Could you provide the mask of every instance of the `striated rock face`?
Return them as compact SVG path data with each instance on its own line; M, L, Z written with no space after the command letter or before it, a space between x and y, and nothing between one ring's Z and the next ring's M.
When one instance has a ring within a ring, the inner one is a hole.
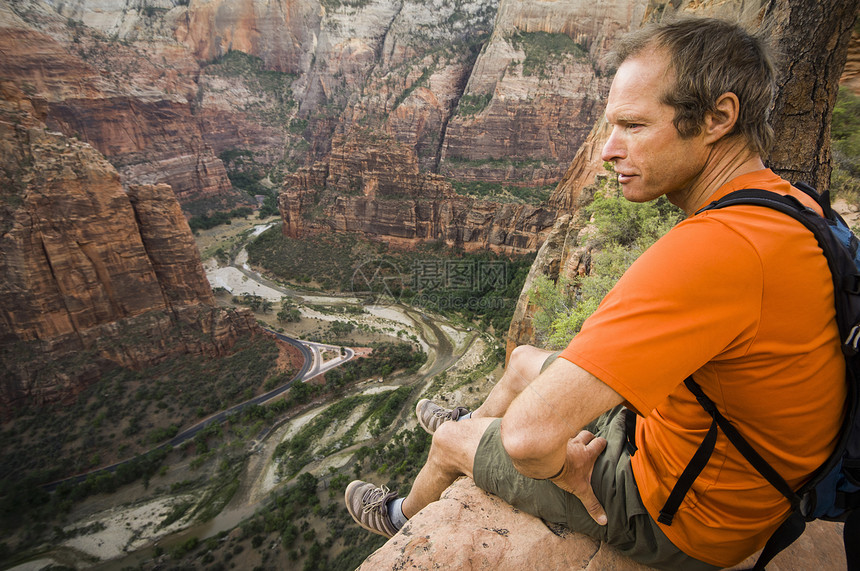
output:
M171 188L167 184L155 185L133 185L129 187L128 194L145 250L168 305L172 307L198 303L215 304L210 284L206 278L194 238Z
M243 0L228 2L192 0L187 9L176 14L175 38L190 48L198 60L212 60L234 50L262 57L269 69L291 73L298 73L309 64L308 55L313 49L322 14L319 2L303 2L292 0L277 0L273 2L258 0Z
M384 239L393 245L408 246L421 242L439 241L471 251L483 249L508 253L522 253L535 251L551 227L556 215L554 210L519 204L504 204L467 198L456 194L450 184L438 175L420 173L416 161L408 150L395 143L358 138L348 141L337 138L330 162L289 177L280 196L280 207L286 235L293 237L316 231L336 231L359 232Z
M429 505L413 517L402 530L363 562L359 571L373 571L381 569L412 569L426 571L437 569L495 569L509 571L556 569L584 570L643 571L649 568L625 558L614 548L584 535L572 532L560 526L549 527L541 520L515 509L500 499L477 488L470 479L461 478L445 492L440 500ZM776 571L794 571L800 569L845 569L845 557L842 544L842 524L817 521L810 524L801 538L774 559L767 567ZM755 562L753 557L732 569L748 569Z
M840 84L850 89L856 95L860 95L860 33L855 29L853 33L849 44L845 66L840 80Z
M185 218L169 186L133 186L126 195L115 169L92 147L51 132L32 115L34 111L26 95L8 85L0 85L0 306L0 415L20 402L42 403L66 399L108 367L119 365L141 367L177 353L225 354L239 336L258 331L252 315L217 309Z
M484 107L473 114L462 108L452 119L446 134L441 172L466 180L529 180L536 185L557 182L601 112L611 79L600 61L614 38L639 24L643 19L648 2L641 0L617 0L598 4L582 0L542 1L502 0L492 36L477 60L464 93L464 99L474 98L486 103ZM479 159L494 159L501 163L476 165L471 163Z
M67 27L67 20L38 2L15 5L16 13L4 0L0 3L0 78L17 86L30 99L38 117L51 129L90 143L118 169L124 184L169 183L183 204L203 203L194 213L230 208L244 199L232 186L225 169L206 137L204 115L194 112L198 88L194 78L200 74L200 67L187 52L165 43L151 42L141 47L109 39L82 25Z
M366 2L321 2L317 0L192 0L188 3L154 0L144 7L110 0L56 2L0 0L1 76L9 78L38 101L49 127L91 143L119 170L125 184L168 182L189 212L228 208L243 196L233 191L219 158L224 151L247 151L277 181L281 172L327 159L335 135L361 128L392 137L411 150L422 172L442 174L459 180L534 187L557 183L600 112L610 81L599 59L615 37L640 22L648 4L659 7L665 1L613 0L596 6L585 0L461 0L374 0ZM239 53L254 59L255 66L235 65Z
M12 81L30 96L40 116L51 128L87 141L108 157L128 182L169 182L177 189L183 201L208 197L223 198L233 194L226 172L205 141L185 96L196 91L188 81L178 77L176 68L170 76L162 72L161 93L146 85L149 75L158 73L141 54L120 43L111 45L83 32L76 32L71 47L63 44L64 36L57 39L22 22L18 27L0 27L0 48L4 55L0 68L0 76ZM182 71L188 71L187 66L176 65ZM132 69L138 75L129 78Z
M119 170L124 180L140 184L169 183L180 200L185 203L207 199L222 209L229 209L234 192L224 166L204 139L200 127L187 104L165 100L149 101L126 97L106 97L86 100L69 100L47 104L45 121L49 128L65 133L74 133L105 155Z

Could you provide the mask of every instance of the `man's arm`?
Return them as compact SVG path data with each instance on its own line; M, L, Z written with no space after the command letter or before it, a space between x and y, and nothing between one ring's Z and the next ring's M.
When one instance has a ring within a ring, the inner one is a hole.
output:
M591 489L590 478L594 462L605 447L605 441L582 431L583 427L604 412L623 402L623 398L613 389L580 367L559 357L513 401L502 419L501 432L502 443L518 471L526 476L538 479L552 478L558 486L577 495L598 523L605 524L605 516Z

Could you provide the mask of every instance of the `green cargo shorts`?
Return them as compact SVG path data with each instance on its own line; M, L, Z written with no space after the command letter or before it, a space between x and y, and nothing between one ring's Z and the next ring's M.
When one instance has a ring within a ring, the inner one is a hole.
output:
M660 569L678 570L711 571L719 568L692 558L675 547L647 512L642 503L633 474L627 447L624 417L627 410L620 406L606 413L585 428L607 440L607 448L596 461L592 477L592 486L608 517L608 524L604 526L597 525L578 499L547 480L536 480L520 475L500 442L500 420L494 421L485 432L476 453L473 470L474 479L477 486L502 498L516 508L550 522L561 524L614 546L626 556L640 563Z

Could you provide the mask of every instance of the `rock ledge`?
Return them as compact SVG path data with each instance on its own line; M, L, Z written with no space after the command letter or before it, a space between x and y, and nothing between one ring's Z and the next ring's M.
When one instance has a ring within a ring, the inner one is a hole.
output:
M364 561L358 571L448 569L543 570L548 569L638 571L649 569L624 557L615 548L564 528L550 527L541 520L515 509L497 497L477 488L469 478L461 478L444 493L441 499L422 510L395 536ZM845 569L841 523L813 522L801 538L768 566L769 571L785 571L801 569ZM747 569L755 559L751 558L733 569Z

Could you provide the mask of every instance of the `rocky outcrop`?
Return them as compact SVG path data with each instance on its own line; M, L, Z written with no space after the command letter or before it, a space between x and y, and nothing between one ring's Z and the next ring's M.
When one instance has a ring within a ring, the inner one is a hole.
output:
M594 182L596 177L600 175L607 175L601 155L602 149L610 133L610 128L605 118L600 117L595 123L590 133L579 149L560 182L555 189L549 199L549 204L561 211L570 212L577 209L580 196L583 188Z
M280 197L280 207L286 235L293 237L320 231L358 232L383 239L390 244L407 247L423 242L438 241L470 251L486 249L507 253L526 253L537 249L552 226L556 215L554 210L521 204L505 204L468 198L456 194L451 185L438 175L422 174L412 152L395 142L356 137L348 140L336 137L330 163L301 171L287 179Z
M536 310L531 301L531 291L538 276L545 276L555 281L560 277L572 279L587 272L590 252L580 237L586 222L580 214L581 205L590 198L583 190L601 177L612 176L605 169L600 155L603 146L609 135L609 125L602 117L595 124L587 139L580 148L561 181L550 197L548 204L561 213L538 252L526 279L515 309L506 339L506 356L520 344L540 344L532 324L532 318Z
M359 570L400 569L430 570L437 569L497 569L501 571L516 571L554 569L585 570L644 571L649 568L625 558L614 548L584 535L572 532L560 526L549 526L541 520L515 509L498 498L477 488L470 479L462 478L445 491L440 500L429 505L412 518L400 532L364 561ZM843 550L841 524L817 521L810 524L801 538L779 555L767 567L776 571L795 571L799 569L845 569L845 555ZM753 557L732 569L748 569L755 562Z
M26 95L8 84L0 86L0 316L0 415L23 401L37 404L67 399L108 368L118 365L141 367L181 353L225 354L239 336L259 331L251 314L216 309L190 230L172 190L167 185L131 187L127 196L116 170L93 147L49 131L33 115L35 111Z
M205 274L193 235L170 186L162 185L133 185L128 188L128 194L143 245L167 304L172 308L184 305L203 303L214 306L214 296Z

